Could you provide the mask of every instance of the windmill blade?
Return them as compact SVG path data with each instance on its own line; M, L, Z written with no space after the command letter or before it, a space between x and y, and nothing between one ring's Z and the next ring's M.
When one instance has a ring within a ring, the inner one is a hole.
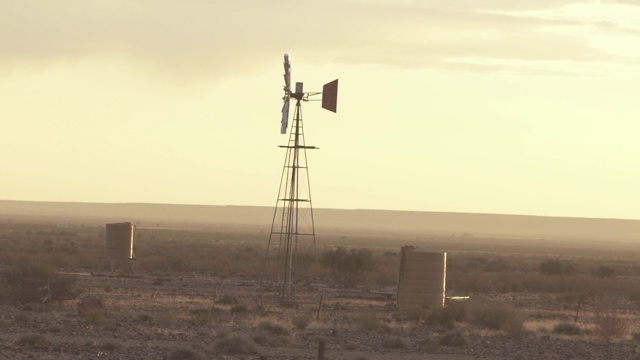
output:
M283 75L285 84L284 87L284 91L285 93L283 98L284 102L282 110L281 127L281 134L285 134L287 133L289 113L289 104L291 89L290 91L291 73L291 67L290 58L289 54L285 53L284 56L284 73Z
M288 125L289 109L289 105L290 101L289 100L289 96L286 96L284 100L282 111L281 130L281 134L286 134L287 132Z
M290 58L289 54L284 53L284 76L285 87L284 89L286 93L290 92L291 74L291 67Z

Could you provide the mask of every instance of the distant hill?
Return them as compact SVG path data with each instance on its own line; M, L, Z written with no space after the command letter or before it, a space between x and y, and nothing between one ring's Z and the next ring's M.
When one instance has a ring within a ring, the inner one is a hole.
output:
M378 232L392 233L431 234L465 236L485 236L527 238L589 239L635 241L640 239L640 220L603 219L483 214L365 210L314 209L315 222L317 231L374 234ZM0 217L14 221L38 220L59 223L82 223L95 224L126 221L150 227L159 226L197 225L202 227L221 226L249 226L269 231L273 215L273 209L268 207L154 204L132 203L121 203L117 204L101 203L36 202L0 200Z

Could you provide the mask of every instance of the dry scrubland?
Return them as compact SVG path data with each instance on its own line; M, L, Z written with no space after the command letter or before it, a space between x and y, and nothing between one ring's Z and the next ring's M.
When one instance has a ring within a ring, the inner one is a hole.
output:
M103 252L104 225L89 224L62 229L44 219L3 219L0 228L0 359L316 359L319 340L326 341L325 359L640 359L640 250L634 242L594 242L477 237L471 234L431 235L345 232L319 233L317 253L320 260L334 253L336 244L346 248L345 255L361 254L366 272L360 274L346 266L344 272L354 271L352 278L338 278L331 268L316 264L310 247L303 247L298 277L298 308L281 308L274 303L274 286L263 275L263 262L268 234L250 227L228 226L219 231L194 226L182 229L138 227L136 249L140 270L134 274L120 273L113 274L93 273ZM399 247L408 244L448 250L448 295L470 295L470 301L449 304L445 309L398 312L394 306ZM79 302L88 296L101 300L102 306L79 307Z

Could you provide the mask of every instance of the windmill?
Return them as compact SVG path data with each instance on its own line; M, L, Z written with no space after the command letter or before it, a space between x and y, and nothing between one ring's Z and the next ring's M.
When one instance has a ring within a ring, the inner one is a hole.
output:
M299 242L303 238L310 239L315 250L315 230L306 153L306 149L318 149L314 146L307 146L305 142L301 106L302 102L313 101L309 98L321 94L322 107L335 113L337 109L337 91L338 83L337 79L324 85L322 92L304 92L302 82L296 82L294 92L291 87L291 64L289 55L284 53L284 90L281 125L281 134L287 134L289 119L290 100L295 100L295 108L288 143L280 147L286 149L285 159L265 259L265 269L272 245L276 253L276 272L279 283L279 300L282 305L295 303L295 275Z

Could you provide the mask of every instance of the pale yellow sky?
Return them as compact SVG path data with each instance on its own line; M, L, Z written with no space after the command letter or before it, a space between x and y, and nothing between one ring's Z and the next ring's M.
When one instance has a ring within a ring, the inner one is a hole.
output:
M303 104L307 143L321 148L308 154L313 198L316 208L356 208L574 216L640 219L640 103L640 1L375 0L281 1L274 3L261 1L95 0L8 0L0 2L0 117L4 123L0 148L2 175L0 199L89 202L135 202L274 206L285 153L277 147L288 139L279 133L282 86L282 53L292 53L292 81L304 81L306 91L318 90L328 81L340 78L338 114L327 113L316 103Z

